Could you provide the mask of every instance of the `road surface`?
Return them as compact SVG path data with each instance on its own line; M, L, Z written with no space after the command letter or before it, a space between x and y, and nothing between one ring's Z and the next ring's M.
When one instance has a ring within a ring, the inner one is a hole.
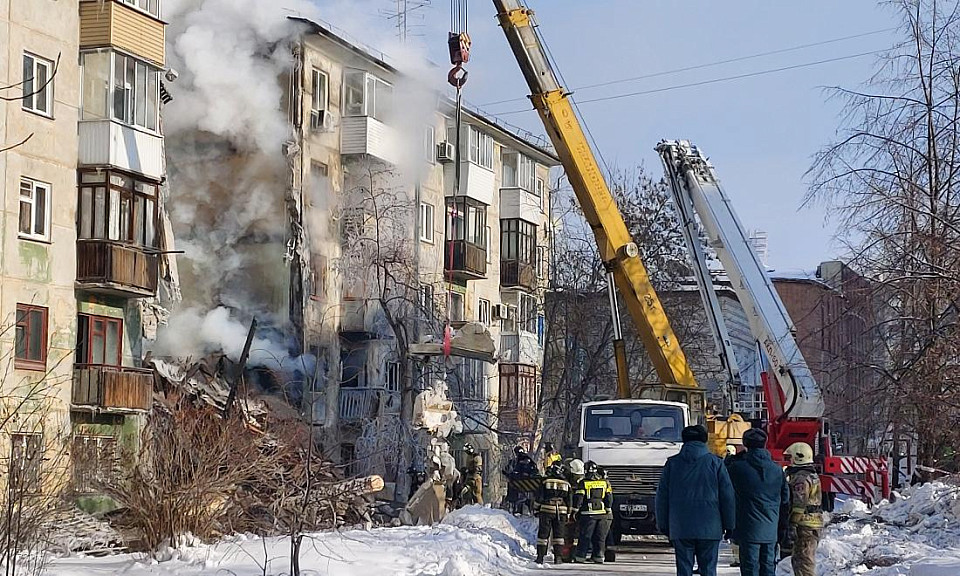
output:
M544 572L548 571L566 576L606 576L621 575L674 576L676 572L672 550L664 544L645 544L633 545L621 550L615 563L610 563L601 565L591 564L586 565L570 564L545 567ZM718 576L730 576L739 575L739 568L730 568L731 557L728 548L724 547L721 551ZM553 558L548 555L547 562Z

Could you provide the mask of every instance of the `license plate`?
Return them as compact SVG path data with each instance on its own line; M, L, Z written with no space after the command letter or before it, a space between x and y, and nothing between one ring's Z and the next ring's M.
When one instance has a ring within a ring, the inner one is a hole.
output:
M620 504L620 511L625 512L646 512L648 508L646 504Z

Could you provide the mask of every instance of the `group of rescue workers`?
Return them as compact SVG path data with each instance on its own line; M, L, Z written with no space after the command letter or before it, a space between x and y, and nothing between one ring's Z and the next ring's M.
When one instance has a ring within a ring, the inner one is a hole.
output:
M721 539L731 541L734 555L733 566L739 566L742 576L775 576L777 559L790 555L795 576L814 576L816 572L815 555L822 527L821 488L810 445L795 442L783 454L789 465L784 469L774 461L766 448L767 434L761 429L748 429L740 446L728 446L725 460L708 452L706 428L698 425L684 428L680 453L666 461L657 491L655 513L659 532L668 537L675 550L677 576L715 576ZM507 500L517 514L525 509L522 494L530 490L536 495L528 507L538 518L536 563L543 564L552 545L554 563L567 561L600 563L616 559L612 549L613 491L603 468L592 461L564 460L551 444L547 442L541 468L520 446L514 449L514 458L504 473L510 479ZM479 456L468 446L468 470L463 476L473 480L472 495L463 499L482 503Z

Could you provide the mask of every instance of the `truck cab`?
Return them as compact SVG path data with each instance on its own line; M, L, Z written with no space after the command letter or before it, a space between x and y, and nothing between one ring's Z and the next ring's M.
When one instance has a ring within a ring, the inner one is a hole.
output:
M657 534L655 518L655 495L663 467L667 459L679 452L682 444L681 432L690 422L689 407L684 403L655 400L638 400L628 399L590 402L582 404L581 411L580 446L583 462L591 460L606 469L613 490L614 502L614 520L612 531L616 542L623 535L644 535Z

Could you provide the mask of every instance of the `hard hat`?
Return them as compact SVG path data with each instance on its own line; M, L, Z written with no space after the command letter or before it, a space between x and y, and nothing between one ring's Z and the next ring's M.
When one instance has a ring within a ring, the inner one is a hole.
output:
M589 477L599 477L599 468L597 464L593 461L589 461L585 463L585 475Z
M784 457L788 458L793 465L803 465L812 464L814 455L813 450L807 443L799 442L790 445L784 452Z
M561 462L556 462L548 467L547 472L551 477L560 478L564 478L564 468Z
M585 473L584 463L578 459L573 459L569 464L569 469L572 474L580 476L584 475Z
M468 443L464 445L463 450L466 454L472 455L476 454L476 451L473 445L469 443Z
M517 445L514 449L514 453L519 456L521 454L525 454L525 451L523 447L519 445Z
M731 456L736 455L736 447L732 445L727 445L726 448L726 454Z

